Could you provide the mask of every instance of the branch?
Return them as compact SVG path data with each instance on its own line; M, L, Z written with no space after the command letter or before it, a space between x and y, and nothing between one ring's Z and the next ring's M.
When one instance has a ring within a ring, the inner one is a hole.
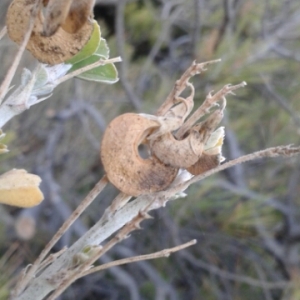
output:
M160 107L157 111L156 114L157 116L161 116L165 115L168 110L175 104L174 102L184 90L188 85L188 83L189 79L197 74L199 74L204 71L206 71L206 66L213 63L219 62L222 60L218 59L202 63L197 63L194 61L190 67L186 70L179 80L177 80L172 90L165 101Z
M181 192L185 190L192 184L202 180L212 175L229 168L239 164L258 159L263 158L273 158L281 156L284 157L290 157L295 156L300 154L300 147L292 147L290 145L286 146L280 146L264 149L266 150L257 151L247 155L242 156L238 158L225 163L221 165L202 174L193 177L189 180L165 191L158 193L161 194L165 193L164 198L168 198L172 196L177 193Z
M26 287L29 282L34 276L39 268L41 263L46 256L61 237L70 227L82 213L92 202L103 189L106 185L108 181L105 175L89 193L86 197L77 208L66 221L57 232L46 246L27 273L20 284L13 293L15 295L19 295Z
M163 257L168 257L173 253L181 250L196 244L198 242L195 240L191 240L190 242L171 248L162 250L160 251L145 255L141 255L127 258L118 260L108 263L102 265L97 267L95 267L83 273L82 276L85 276L96 272L116 266L122 265L135 262L148 260L155 259Z
M72 265L72 260L76 254L81 252L83 248L89 245L99 245L105 240L125 225L130 222L142 211L156 209L165 205L168 200L176 194L181 192L189 187L193 183L197 182L207 177L238 164L252 160L267 157L276 157L280 156L287 157L300 154L300 147L280 146L256 152L246 155L223 164L214 169L208 171L191 179L171 187L167 190L153 194L140 196L133 201L129 203L116 212L109 218L102 218L85 234L77 241L51 265L45 269L41 275L33 280L31 284L23 294L15 299L22 300L34 299L37 300L42 299L48 294L59 286L60 282L54 281L50 283L50 278L57 278L57 275L67 268Z
M124 45L125 45L125 40L124 27L125 29L124 20L124 13L126 2L126 0L119 0L116 6L116 16L115 20L116 36L116 43L117 47L118 55L123 58L123 62L120 66L119 71L120 81L129 100L133 106L136 111L141 111L142 106L141 101L134 91L132 87L127 78L128 68L127 60L125 53L126 53Z
M178 138L182 138L187 131L202 117L207 114L212 107L216 105L217 102L228 94L233 94L233 91L239 88L246 86L246 82L242 82L242 83L235 85L226 85L219 91L213 95L209 93L202 105L196 110L180 128L176 134L177 139Z
M22 57L23 53L24 52L30 38L34 25L37 14L38 11L41 3L41 0L37 0L36 5L33 10L31 14L32 14L32 17L29 23L29 26L27 31L20 46L13 62L5 77L5 78L1 85L0 90L0 106L9 89L10 84L18 66ZM1 33L3 34L3 29Z
M239 274L234 274L225 270L223 270L213 265L207 263L199 259L195 259L194 257L187 253L182 254L185 259L187 259L190 263L196 267L206 270L212 274L213 274L219 277L224 278L231 281L244 283L249 285L251 286L264 288L269 289L283 289L289 287L291 287L293 284L287 281L283 281L271 282L259 280L246 276Z
M2 30L0 32L0 40L4 37L7 32L7 28L5 25Z

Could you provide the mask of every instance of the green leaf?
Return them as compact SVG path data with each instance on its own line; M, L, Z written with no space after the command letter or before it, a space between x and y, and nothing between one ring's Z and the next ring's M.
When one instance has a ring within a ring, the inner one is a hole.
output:
M64 63L71 64L75 64L89 57L95 53L98 48L100 44L101 38L101 34L100 27L96 21L92 21L94 22L94 29L90 39L86 45L85 45L81 51L69 60Z
M118 73L116 67L112 64L105 64L107 65L100 66L93 69L85 72L77 76L78 78L89 81L101 82L108 83L112 84L118 81ZM75 64L71 69L70 72L80 69L86 66L94 63L98 61L101 59L99 56L94 54L88 58Z
M84 80L91 81L99 82L108 83L112 84L118 81L118 73L116 68L114 64L105 64L107 65L100 66L76 76L77 77ZM73 65L69 72L70 73L80 69L96 62L100 59L109 59L109 48L105 39L101 38L100 39L97 49L89 56L85 56L85 57L75 61L68 61L68 63L72 63Z
M78 78L89 81L101 82L105 83L112 84L118 81L119 79L117 70L114 64L109 64L95 68L92 70L86 72L78 76Z
M105 59L108 59L109 57L109 48L105 39L101 38L100 44L99 45L95 53L94 54L99 56Z

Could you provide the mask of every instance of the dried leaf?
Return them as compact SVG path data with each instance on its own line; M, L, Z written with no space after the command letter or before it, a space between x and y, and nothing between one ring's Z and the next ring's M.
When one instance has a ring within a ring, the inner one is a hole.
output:
M14 169L5 173L0 176L0 203L21 207L31 207L39 204L44 198L44 197L39 187L41 180L39 176L33 174L29 174L26 170L18 169Z

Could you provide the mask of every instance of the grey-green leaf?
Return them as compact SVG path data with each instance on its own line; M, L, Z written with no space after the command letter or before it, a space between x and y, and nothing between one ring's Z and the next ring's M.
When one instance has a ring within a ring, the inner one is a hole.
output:
M101 40L98 48L94 54L104 58L104 59L108 59L109 57L109 48L105 39L101 38Z

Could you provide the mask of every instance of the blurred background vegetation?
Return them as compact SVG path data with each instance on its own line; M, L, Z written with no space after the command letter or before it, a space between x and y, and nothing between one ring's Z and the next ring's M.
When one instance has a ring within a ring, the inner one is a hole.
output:
M16 117L3 129L7 135L5 141L11 151L0 157L0 173L16 168L24 168L41 176L45 201L36 208L22 210L4 206L0 206L0 299L7 299L10 288L16 283L16 276L24 266L32 262L69 214L104 173L98 155L101 137L108 122L121 113L132 111L153 113L163 101L176 80L193 61L201 62L221 58L222 62L209 67L208 71L192 79L196 89L196 106L201 103L209 91L219 89L226 83L236 84L245 80L249 86L236 92L237 96L228 96L227 113L222 124L226 127L226 140L223 151L227 160L264 148L284 144L300 145L300 2L296 0L147 0L141 1L96 0L95 15L111 50L111 57L122 55L123 63L117 65L121 81L113 85L108 85L72 80L57 88L51 98ZM142 223L144 230L136 232L102 258L102 262L160 250L197 238L197 245L166 258L119 267L81 279L59 298L84 300L103 299L161 300L165 299L224 300L295 300L300 299L299 281L300 277L300 158L257 161L238 166L207 179L188 190L188 197L169 203L166 208L153 212L154 219ZM110 186L61 240L54 251L72 243L97 221L117 191ZM18 47L6 38L1 43L1 81ZM9 0L2 0L0 6L0 19L3 26ZM26 53L21 67L31 67L35 60Z

